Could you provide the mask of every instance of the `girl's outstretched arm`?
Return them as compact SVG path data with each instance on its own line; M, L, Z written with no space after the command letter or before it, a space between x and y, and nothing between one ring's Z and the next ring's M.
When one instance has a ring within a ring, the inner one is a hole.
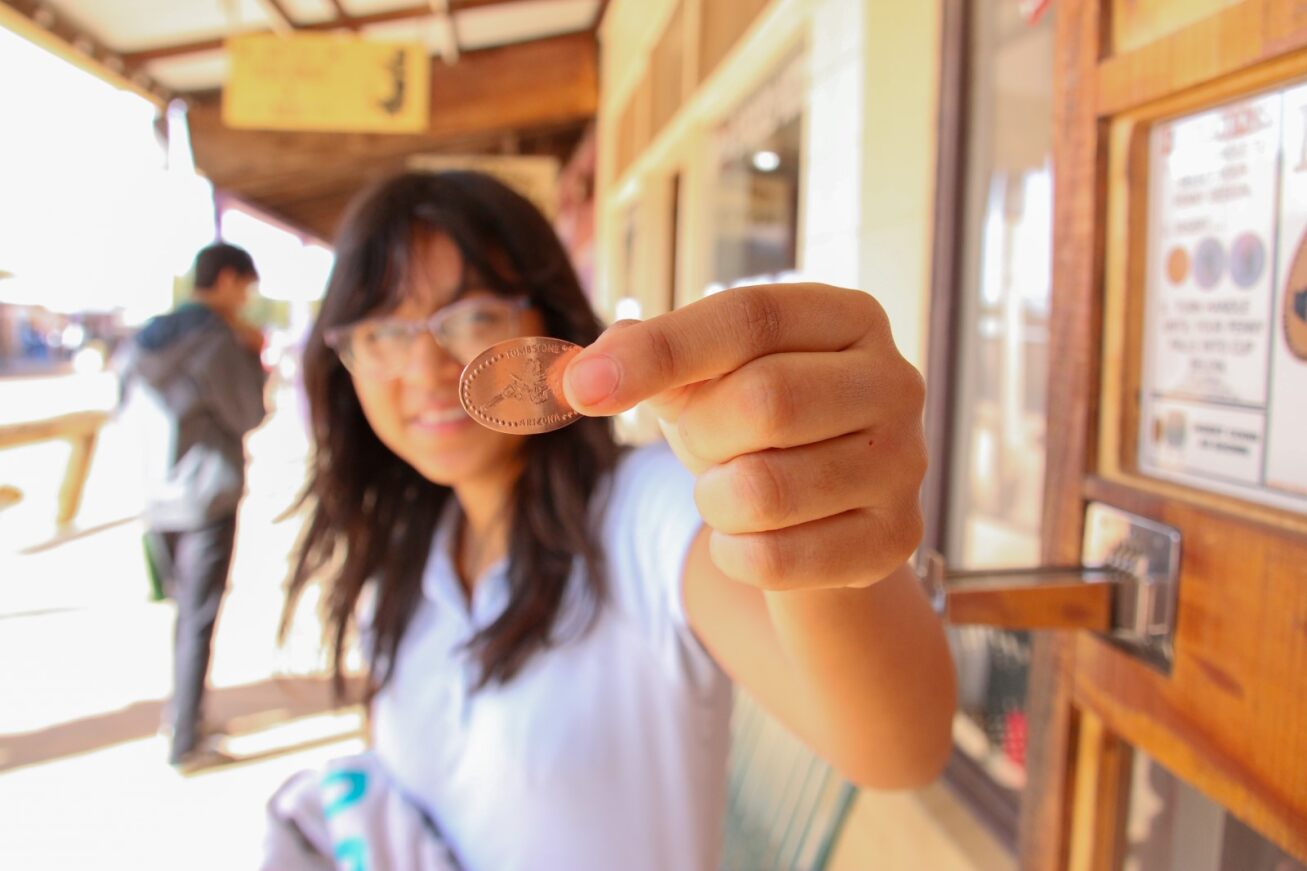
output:
M695 500L705 524L683 569L683 589L690 623L707 648L750 691L858 783L881 786L907 786L933 778L948 753L955 680L941 627L904 564L919 542L922 526L918 494L927 463L921 421L925 387L919 374L896 350L887 316L870 294L820 285L768 285L725 292L645 322L617 324L570 362L563 382L570 404L585 415L610 415L647 401L680 461L696 476Z

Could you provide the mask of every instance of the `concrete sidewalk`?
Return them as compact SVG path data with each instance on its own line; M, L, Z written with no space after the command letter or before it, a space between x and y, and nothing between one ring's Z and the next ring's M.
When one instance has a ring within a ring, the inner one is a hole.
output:
M278 520L302 484L306 444L291 391L278 391L278 410L250 439L250 492L243 504L231 584L216 633L208 719L227 725L238 763L182 779L166 763L166 744L156 734L171 687L172 605L151 602L141 546L139 469L131 433L115 422L101 436L76 529L59 531L53 526L53 500L68 448L58 443L0 452L0 481L23 490L23 502L0 512L0 830L0 868L49 869L120 867L151 869L242 869L256 867L266 798L292 772L362 748L360 710L332 710L311 601L304 606L286 646L277 646L275 636L289 551L298 530L298 520Z

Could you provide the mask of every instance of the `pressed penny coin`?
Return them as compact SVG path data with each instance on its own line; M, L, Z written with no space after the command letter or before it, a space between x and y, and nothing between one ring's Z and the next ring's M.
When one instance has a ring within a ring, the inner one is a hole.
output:
M464 409L475 421L490 429L513 434L537 434L559 429L578 419L580 415L571 409L564 396L561 377L569 361L581 350L580 346L564 340L545 337L523 337L500 342L483 351L466 366L461 375L459 395Z

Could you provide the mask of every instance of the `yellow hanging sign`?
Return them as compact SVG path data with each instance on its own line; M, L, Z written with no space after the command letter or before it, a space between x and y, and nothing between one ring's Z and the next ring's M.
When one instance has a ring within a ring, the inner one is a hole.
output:
M239 128L312 131L409 133L427 130L429 113L429 60L424 46L419 43L380 42L333 34L255 34L229 38L230 75L223 94L223 118L228 127Z

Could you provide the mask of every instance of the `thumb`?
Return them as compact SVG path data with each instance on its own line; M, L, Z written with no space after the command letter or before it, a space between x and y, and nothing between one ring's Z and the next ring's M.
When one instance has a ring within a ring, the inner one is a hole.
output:
M596 396L602 397L611 394L620 387L621 375L621 365L604 351L612 347L612 336L643 322L635 319L622 319L611 324L596 341L584 349L571 360L564 371L563 382L564 395L570 407L583 414L588 414ZM617 409L606 414L613 414L626 409ZM574 365L581 360L585 365Z

